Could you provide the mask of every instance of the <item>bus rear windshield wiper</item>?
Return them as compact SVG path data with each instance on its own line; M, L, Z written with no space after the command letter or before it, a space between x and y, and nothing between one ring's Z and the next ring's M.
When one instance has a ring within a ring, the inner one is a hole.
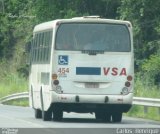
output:
M104 54L104 50L82 50L82 53L85 54L91 55Z

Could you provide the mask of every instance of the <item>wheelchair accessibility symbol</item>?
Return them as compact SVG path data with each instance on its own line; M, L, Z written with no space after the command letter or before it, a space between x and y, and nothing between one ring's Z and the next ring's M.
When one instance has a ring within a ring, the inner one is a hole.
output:
M68 56L63 55L59 55L58 58L58 64L61 65L68 65Z

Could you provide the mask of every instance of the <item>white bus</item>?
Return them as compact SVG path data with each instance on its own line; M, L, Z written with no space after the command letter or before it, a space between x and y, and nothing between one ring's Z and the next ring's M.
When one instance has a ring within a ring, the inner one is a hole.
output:
M78 17L70 19L60 19L40 24L35 27L33 33L33 39L30 52L31 58L31 62L29 80L30 105L35 111L35 118L41 118L45 121L53 119L53 120L60 121L63 117L63 112L94 113L96 119L108 122L121 122L123 113L128 112L132 105L133 91L134 83L133 79L134 75L134 61L133 48L132 27L130 22L126 21L108 19L104 19L94 16L88 16L86 17Z

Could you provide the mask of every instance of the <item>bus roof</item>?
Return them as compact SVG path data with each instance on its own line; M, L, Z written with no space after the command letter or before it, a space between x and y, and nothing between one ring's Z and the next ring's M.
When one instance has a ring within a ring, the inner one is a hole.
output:
M101 18L97 16L85 16L83 17L76 17L69 19L59 19L47 22L42 23L35 26L34 31L35 32L43 31L49 29L53 29L56 25L57 22L63 23L65 22L69 22L67 23L72 22L87 22L98 23L96 22L101 23L108 23L123 24L130 25L131 27L131 23L128 21L121 20L109 19Z

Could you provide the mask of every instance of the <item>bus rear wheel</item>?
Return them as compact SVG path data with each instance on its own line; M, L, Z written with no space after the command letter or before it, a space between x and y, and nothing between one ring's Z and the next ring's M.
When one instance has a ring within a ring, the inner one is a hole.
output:
M53 112L53 120L56 121L61 121L63 117L63 111L62 110L57 108L57 110L56 108Z
M103 117L102 113L100 112L95 112L95 116L97 120L101 120Z
M35 109L35 118L38 119L42 118L42 111L38 109Z
M48 111L42 111L42 117L43 121L50 121L52 118L52 113L49 109Z
M96 113L95 111L95 116L97 120L101 120L105 122L111 122L111 115L108 113L104 111L105 112L98 111Z
M112 116L112 121L115 123L123 121L122 120L122 113L120 112L115 112L117 113L113 113Z

